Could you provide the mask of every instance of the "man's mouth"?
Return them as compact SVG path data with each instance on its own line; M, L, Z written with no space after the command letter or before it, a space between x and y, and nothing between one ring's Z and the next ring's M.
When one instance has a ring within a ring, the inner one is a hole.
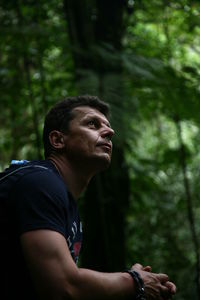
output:
M112 144L110 143L105 142L97 144L98 147L101 147L106 149L110 151L112 150Z

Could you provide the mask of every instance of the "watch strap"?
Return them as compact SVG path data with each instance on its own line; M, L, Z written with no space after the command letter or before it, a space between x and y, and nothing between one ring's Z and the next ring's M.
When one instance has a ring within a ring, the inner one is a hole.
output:
M145 293L144 283L141 277L138 272L137 272L134 270L126 270L125 272L129 274L130 274L134 281L136 285L136 293L135 300L146 300Z

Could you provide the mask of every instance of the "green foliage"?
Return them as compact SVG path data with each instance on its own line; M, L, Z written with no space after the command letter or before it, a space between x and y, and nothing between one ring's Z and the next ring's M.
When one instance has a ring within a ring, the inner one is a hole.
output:
M84 65L77 70L72 41L67 33L70 21L65 19L62 1L48 1L1 1L0 14L0 85L1 95L0 108L2 112L0 116L0 168L6 167L11 159L30 159L43 156L41 139L43 119L46 112L52 104L64 97L82 92L100 95L111 105L112 111L111 121L116 132L114 146L122 148L129 168L130 192L126 231L127 243L127 265L137 261L145 265L150 264L156 272L166 272L177 283L178 292L174 299L179 300L198 300L195 281L196 263L195 250L188 216L187 197L184 176L183 161L185 165L194 216L196 233L199 241L200 231L200 200L199 192L200 134L199 130L200 94L199 90L200 68L199 48L200 20L199 16L200 6L199 1L182 0L178 1L145 0L139 1L129 1L124 21L122 40L123 47L116 50L109 42L91 45L85 49L76 49ZM115 163L112 171L113 175L120 173L124 167ZM84 64L88 57L97 58L92 62L93 68L87 68ZM92 24L95 24L94 15L89 10L87 17L93 16ZM88 41L93 41L94 35L88 36Z
M157 120L151 121L151 127L148 121L138 126L141 130L137 137L137 141L132 141L127 156L128 162L130 166L131 182L131 206L129 210L127 219L128 227L127 235L129 264L135 261L139 261L145 265L152 265L156 273L167 269L171 279L176 281L179 291L177 295L177 299L184 299L190 297L192 286L194 290L195 270L195 256L190 229L188 221L182 170L180 166L180 150L177 148L178 142L175 125L163 117L161 125ZM187 135L187 125L184 129L184 134L187 138L187 151L188 173L195 207L199 207L199 196L195 193L194 189L197 185L193 182L199 179L198 165L193 159L199 160L195 153L191 144L195 138ZM196 228L199 235L199 213L195 210ZM181 290L182 284L187 277L188 289ZM155 134L159 123L159 135ZM186 264L189 268L185 269ZM195 300L195 291L193 295ZM192 271L193 276L190 275Z
M0 107L4 112L0 117L2 140L0 147L0 151L2 154L0 158L0 166L4 167L13 158L19 158L23 157L29 159L36 157L42 157L42 151L41 134L44 115L49 107L58 100L73 92L72 84L73 80L73 64L67 40L65 24L62 12L62 3L57 1L52 1L47 5L45 1L40 1L36 3L30 2L22 2L19 6L16 1L12 6L3 0L0 12L1 17L0 36L1 41L0 49L2 54L0 64L0 80L1 98ZM9 144L7 141L9 137Z
M196 233L199 241L200 224L199 219L199 183L199 122L199 113L200 109L199 94L199 58L198 54L199 44L197 32L199 32L199 22L195 16L199 14L199 6L198 2L174 1L167 4L162 1L142 1L142 5L136 4L136 10L127 29L127 33L124 37L125 52L124 53L124 65L126 73L126 85L130 94L137 100L137 112L129 123L135 134L134 139L129 139L127 151L127 160L130 167L131 183L131 206L128 213L127 223L129 228L127 232L129 264L131 264L134 260L153 265L156 271L168 270L169 276L177 282L178 290L175 299L198 299L196 288L196 261L194 245L188 214L187 199L183 173L181 148L184 149L187 176L193 207ZM180 139L179 124L181 124L181 141Z

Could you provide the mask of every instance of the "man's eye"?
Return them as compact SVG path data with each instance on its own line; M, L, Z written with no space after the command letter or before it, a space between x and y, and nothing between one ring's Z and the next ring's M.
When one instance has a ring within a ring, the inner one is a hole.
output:
M96 127L97 126L97 122L94 120L90 120L88 123L89 126L93 126Z

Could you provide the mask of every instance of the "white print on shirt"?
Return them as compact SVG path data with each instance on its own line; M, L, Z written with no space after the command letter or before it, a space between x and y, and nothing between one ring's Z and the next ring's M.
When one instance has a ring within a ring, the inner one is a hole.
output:
M77 232L77 226L76 222L73 222L73 225L71 229L73 234L73 241Z
M82 223L80 221L80 231L82 234Z
M73 235L71 236L70 234L67 239L68 247L71 248L72 244L72 242L75 238L78 231L77 225L75 221L74 221L71 228L71 231ZM82 224L80 221L80 232L82 232Z

